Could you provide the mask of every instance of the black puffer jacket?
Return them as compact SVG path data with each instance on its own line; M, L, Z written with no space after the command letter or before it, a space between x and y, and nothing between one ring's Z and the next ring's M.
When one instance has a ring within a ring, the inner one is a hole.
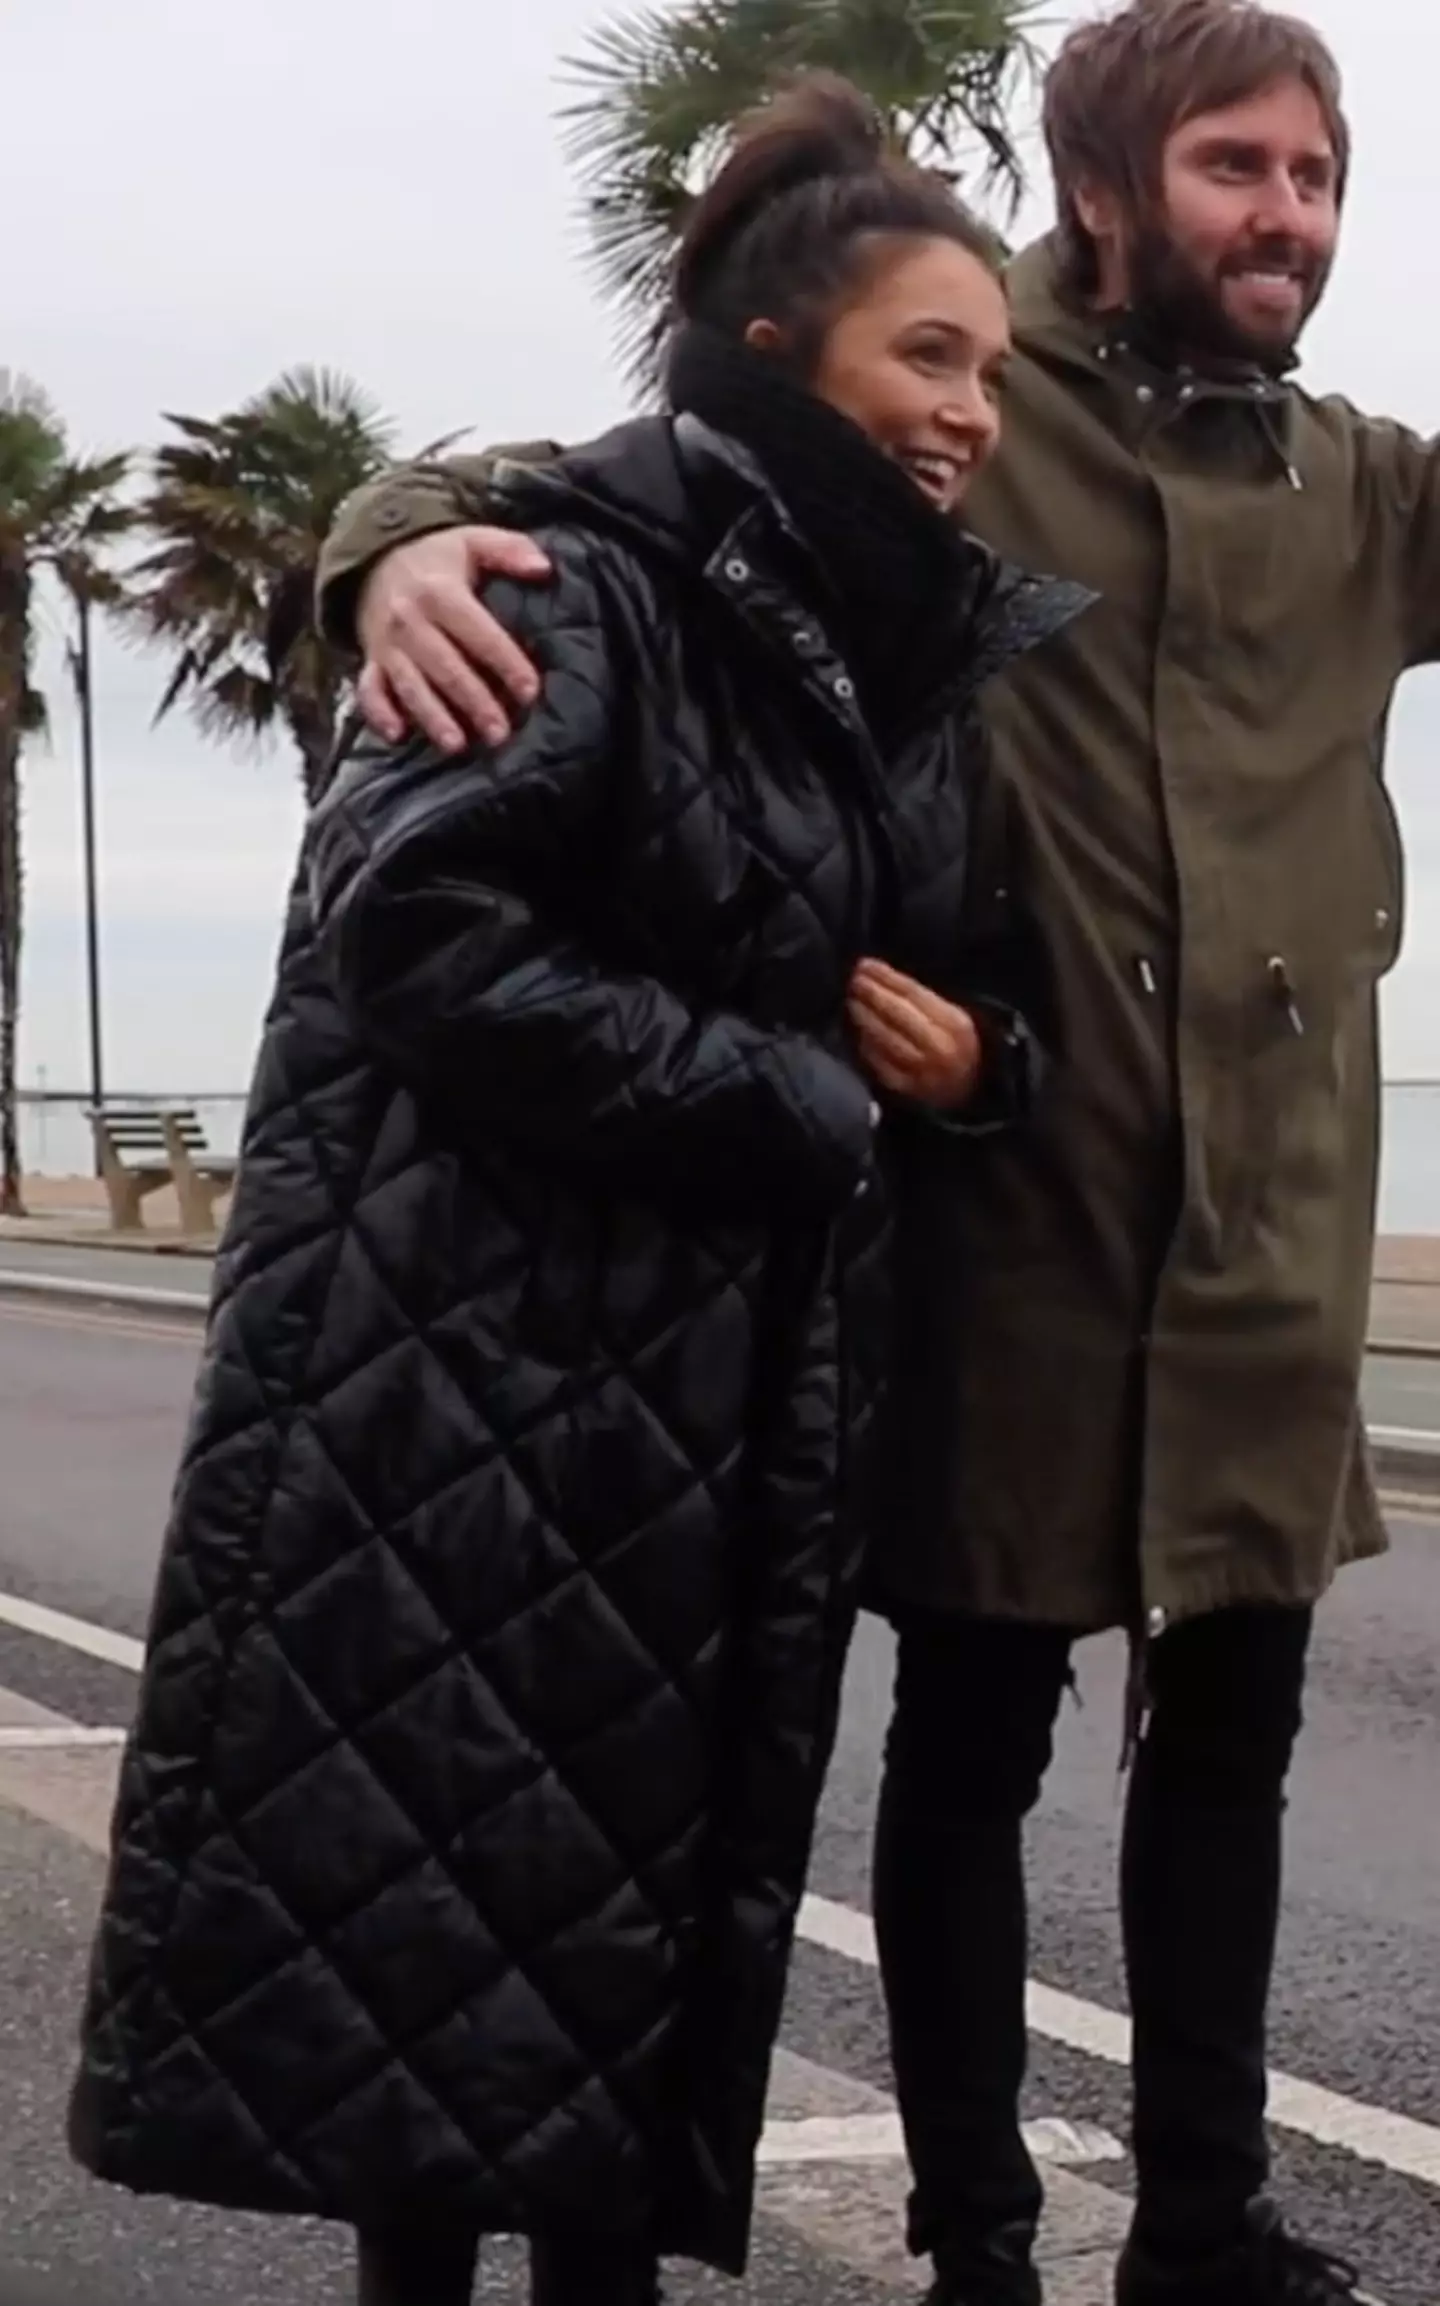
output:
M876 1285L886 1226L867 1089L844 1055L841 997L856 957L875 949L935 984L966 990L965 905L1005 918L999 893L965 889L973 777L956 733L959 678L883 765L812 609L804 553L744 453L688 420L640 422L546 474L515 477L513 504L556 560L552 587L498 590L497 607L546 674L541 704L497 758L366 749L312 820L266 1030L121 1791L71 2130L89 2167L132 2188L367 2223L462 2214L495 2231L643 2225L662 2247L740 2268L770 2052L851 1619L860 1529L853 1502L884 1334ZM1064 616L1057 595L976 560L970 663L996 662Z

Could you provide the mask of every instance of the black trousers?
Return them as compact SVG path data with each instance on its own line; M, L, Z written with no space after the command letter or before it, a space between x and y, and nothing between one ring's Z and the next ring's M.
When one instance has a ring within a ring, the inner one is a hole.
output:
M465 2226L439 2224L402 2231L360 2235L358 2306L470 2306L480 2250L479 2238ZM658 2261L638 2246L579 2234L531 2242L531 2306L656 2306Z
M1054 1726L1069 1675L1073 1637L1063 1630L916 1612L900 1622L896 1701L879 1811L874 1907L900 2107L913 2175L910 2247L964 2273L978 2245L1001 2229L1034 2231L1041 2207L1041 2184L1020 2132L1019 2103L1025 2068L1027 1939L1022 1830L1051 1760ZM1266 2016L1279 1918L1284 1787L1297 1734L1312 1618L1309 1610L1242 1609L1182 1624L1152 1645L1150 1714L1129 1783L1121 1873L1123 1932L1133 2016L1137 2222L1149 2238L1189 2249L1229 2240L1269 2176L1264 2127Z

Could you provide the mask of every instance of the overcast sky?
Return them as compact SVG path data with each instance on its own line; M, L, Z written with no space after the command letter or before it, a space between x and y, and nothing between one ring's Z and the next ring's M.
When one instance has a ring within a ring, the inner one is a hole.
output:
M160 409L215 413L302 360L347 369L385 405L410 443L470 423L478 438L588 435L624 412L608 330L581 261L573 198L553 129L561 63L611 11L586 0L124 0L10 0L0 11L6 234L0 256L0 361L40 380L67 414L78 446L105 450L154 438ZM180 721L153 733L156 666L107 647L99 680L107 1040L111 1083L142 1089L242 1086L268 985L278 913L299 826L292 769L284 753L236 760ZM1440 11L1434 0L1311 0L1347 71L1359 158L1340 271L1308 344L1307 381L1428 429L1440 427L1440 311L1433 292ZM82 1087L85 1049L75 756L52 641L44 660L57 699L54 742L27 760L28 944L23 1079ZM1409 683L1395 729L1392 772L1410 844L1410 940L1389 1000L1391 1073L1440 1070L1440 683L1429 673ZM1050 217L1037 150L1037 191L1023 222L1038 230ZM1057 25L1089 11L1055 0Z

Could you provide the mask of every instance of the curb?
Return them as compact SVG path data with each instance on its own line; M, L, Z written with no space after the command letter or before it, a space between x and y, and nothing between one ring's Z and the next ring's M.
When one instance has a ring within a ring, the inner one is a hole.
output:
M218 1247L218 1238L172 1238L152 1233L118 1234L110 1231L45 1226L38 1230L27 1220L24 1233L0 1226L0 1255L9 1244L26 1250L52 1248L170 1259L213 1261Z
M1371 1427L1368 1435L1372 1464L1380 1487L1404 1485L1419 1495L1440 1497L1440 1431L1382 1427Z
M0 1298L16 1296L182 1315L199 1325L209 1312L209 1293L151 1287L127 1282L116 1284L9 1269L0 1264ZM1440 1496L1440 1429L1382 1427L1370 1427L1368 1436L1374 1472L1380 1485L1405 1485L1418 1494ZM1409 1349L1414 1358L1440 1359L1440 1353L1424 1348ZM1394 1347L1376 1346L1370 1350L1383 1356L1394 1353Z
M172 1290L124 1282L114 1284L0 1268L0 1296L29 1296L55 1301L152 1311L181 1312L201 1322L209 1309L209 1292Z

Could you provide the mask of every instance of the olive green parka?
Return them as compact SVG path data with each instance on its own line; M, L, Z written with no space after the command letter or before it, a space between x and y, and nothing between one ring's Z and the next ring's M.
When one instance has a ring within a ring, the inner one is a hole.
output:
M1078 312L1059 294L1049 242L1011 267L1016 353L1005 388L1003 447L966 507L972 526L1007 558L1093 587L1100 602L987 693L999 758L1020 806L1026 900L1045 945L1057 1026L1057 1061L1040 1115L1026 1133L982 1139L917 1183L902 1214L903 1354L893 1401L896 1451L872 1572L882 1599L1090 1629L1119 1624L1150 1632L1228 1604L1307 1604L1341 1564L1384 1548L1358 1399L1372 1260L1379 1110L1376 986L1398 954L1402 904L1401 847L1380 772L1384 722L1399 674L1440 654L1440 450L1401 428L1259 373L1200 374L1150 359L1120 317ZM398 471L350 502L321 570L322 614L345 636L358 575L395 542L485 514L487 458Z

